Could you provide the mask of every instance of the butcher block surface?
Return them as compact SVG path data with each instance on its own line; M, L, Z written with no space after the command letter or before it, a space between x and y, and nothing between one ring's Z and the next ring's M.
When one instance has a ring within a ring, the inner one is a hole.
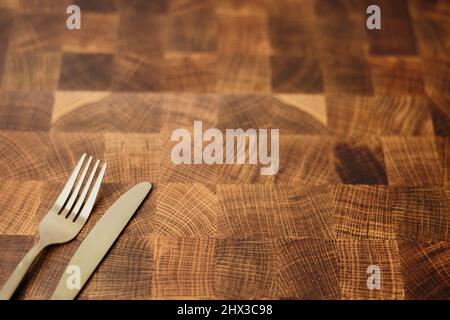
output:
M181 0L100 0L95 1L41 0L0 0L0 287L37 238L39 224L82 153L86 152L109 163L94 213L78 237L68 244L51 247L37 260L14 297L20 299L49 299L72 254L99 218L118 197L137 182L150 181L155 187L79 296L83 299L434 299L450 299L450 100L450 1L283 0L225 0L215 1ZM192 129L194 120L201 120L205 129L280 129L280 166L277 175L262 176L259 165L177 165L171 162L171 132L178 128ZM73 2L81 6L81 30L66 29L66 7ZM381 7L382 30L366 29L366 7L373 3ZM367 289L368 266L379 265L381 272L381 289Z

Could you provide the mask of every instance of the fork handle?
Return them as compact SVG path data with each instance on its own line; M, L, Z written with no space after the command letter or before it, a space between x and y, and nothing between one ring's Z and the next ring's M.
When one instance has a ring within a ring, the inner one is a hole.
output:
M39 240L28 252L22 259L8 279L0 291L0 300L9 300L21 282L33 262L39 254L47 245L42 242L40 238Z

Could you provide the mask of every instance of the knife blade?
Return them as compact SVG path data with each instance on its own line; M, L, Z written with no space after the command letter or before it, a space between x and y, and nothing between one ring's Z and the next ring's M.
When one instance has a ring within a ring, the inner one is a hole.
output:
M56 288L51 297L52 300L69 300L74 299L93 273L136 211L152 188L151 184L147 182L143 182L134 186L121 196L107 211L99 220L83 241L71 259ZM73 276L79 277L76 285L69 285L68 281L72 281Z

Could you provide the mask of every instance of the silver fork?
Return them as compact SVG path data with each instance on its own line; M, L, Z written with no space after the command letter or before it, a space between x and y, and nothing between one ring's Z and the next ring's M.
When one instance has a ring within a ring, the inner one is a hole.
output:
M91 213L96 198L99 191L106 168L106 163L103 163L95 181L91 189L91 186L98 168L100 161L96 161L87 179L80 194L80 191L92 162L92 158L90 156L81 172L87 154L83 154L80 159L67 182L51 208L41 222L39 228L39 240L35 245L23 258L0 291L0 300L10 299L13 294L21 282L32 263L43 249L49 245L65 243L75 238L85 224Z

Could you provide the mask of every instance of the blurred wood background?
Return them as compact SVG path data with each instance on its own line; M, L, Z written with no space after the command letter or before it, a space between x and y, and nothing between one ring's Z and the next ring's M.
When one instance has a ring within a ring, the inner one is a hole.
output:
M98 0L94 1L42 0L0 0L0 286L36 239L38 225L82 152L87 152L110 163L93 218L74 242L48 249L32 269L15 297L22 299L48 299L76 247L107 208L133 183L148 179L156 187L80 295L82 299L277 298L320 299L450 299L450 184L450 2L443 0L380 1L356 0L200 0ZM170 161L171 131L176 128L192 128L193 120L202 120L204 128L280 128L280 170L276 176L260 176L258 165L175 165ZM81 6L82 30L66 30L66 7L73 2ZM379 4L382 15L382 30L366 30L367 5ZM382 270L381 290L367 290L367 266L377 264Z

